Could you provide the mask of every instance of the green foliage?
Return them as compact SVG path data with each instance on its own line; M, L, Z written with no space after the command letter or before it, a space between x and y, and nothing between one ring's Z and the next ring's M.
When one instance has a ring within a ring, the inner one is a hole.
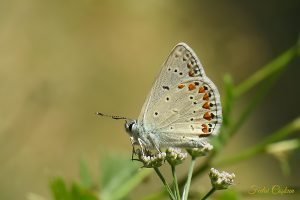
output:
M64 181L60 178L57 178L51 182L50 185L54 199L57 200L98 200L98 198L95 193L94 194L91 190L83 188L83 187L73 183L70 189L68 189Z
M147 176L153 171L148 169L139 170L140 166L138 166L136 162L133 162L128 159L128 156L124 158L118 156L114 156L116 157L111 156L106 158L103 162L102 171L102 181L101 199L112 200L122 199L134 188Z
M223 191L217 198L217 200L237 200L241 199L241 198L237 191L233 190L225 190L227 191Z
M57 178L51 181L50 185L52 193L54 200L100 200L98 199L111 200L126 199L130 191L142 182L153 170L147 169L140 170L140 166L137 165L137 163L130 161L127 156L123 158L119 156L111 156L106 158L101 162L103 163L100 169L102 173L102 179L100 180L101 188L99 191L95 189L94 185L98 185L93 182L91 173L89 172L87 164L83 161L80 162L80 183L72 183L70 189L67 185L65 181L61 178Z
M93 183L92 177L88 169L87 163L82 160L80 162L80 180L82 187L87 189L92 187Z

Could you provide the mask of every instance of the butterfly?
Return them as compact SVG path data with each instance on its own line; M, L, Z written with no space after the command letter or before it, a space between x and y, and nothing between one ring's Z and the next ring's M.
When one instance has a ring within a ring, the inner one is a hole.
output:
M203 146L212 135L218 134L222 123L222 110L219 92L215 85L206 75L202 65L193 50L186 43L179 43L173 49L162 67L161 71L152 88L143 106L141 113L137 120L130 120L126 118L115 116L110 116L116 119L126 119L125 128L131 139L132 145L138 145L143 149L149 150L154 149L160 151L161 148L175 147L184 148L198 148ZM109 116L101 113L97 113L98 115Z

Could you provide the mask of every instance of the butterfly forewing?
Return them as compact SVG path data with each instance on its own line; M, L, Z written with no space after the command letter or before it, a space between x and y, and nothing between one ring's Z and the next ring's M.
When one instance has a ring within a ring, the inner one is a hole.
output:
M190 136L200 138L209 136L209 135L218 133L218 131L222 121L220 98L218 90L212 81L206 76L203 68L199 60L191 48L187 45L183 43L179 43L172 51L163 65L162 69L145 103L139 119L143 124L146 131L162 134L181 136Z

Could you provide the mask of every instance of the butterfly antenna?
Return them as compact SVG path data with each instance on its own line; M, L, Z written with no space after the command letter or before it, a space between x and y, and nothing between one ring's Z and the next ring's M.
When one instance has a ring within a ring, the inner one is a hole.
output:
M94 114L105 117L109 117L113 119L120 120L118 119L123 119L127 120L128 118L120 116L110 115L105 114L98 112L97 112Z

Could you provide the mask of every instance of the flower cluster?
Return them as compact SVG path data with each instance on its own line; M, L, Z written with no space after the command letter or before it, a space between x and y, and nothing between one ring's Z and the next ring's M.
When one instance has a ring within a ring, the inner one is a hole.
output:
M150 151L146 151L145 153L139 149L135 152L138 156L138 161L141 161L143 163L143 167L148 168L156 168L161 166L164 162L166 157L166 153L164 152L160 152L156 154L152 154Z
M182 152L181 149L177 148L173 148L169 147L165 152L158 152L154 154L150 151L149 150L143 151L142 151L139 149L135 150L135 152L134 152L138 157L138 159L137 160L143 163L143 167L150 168L156 168L161 166L164 162L164 161L168 161L169 164L174 166L180 164L186 159L187 155L187 153Z
M233 184L233 181L235 177L235 175L234 173L230 174L227 172L220 172L217 170L213 168L212 167L209 173L209 178L210 176L212 186L217 190L227 189L229 186Z
M182 152L180 148L173 148L171 147L166 150L166 159L170 165L174 166L180 164L186 159L187 155L187 153Z
M200 148L195 148L187 149L188 153L193 157L195 157L206 156L213 148L213 146L211 144L207 143L206 143Z

